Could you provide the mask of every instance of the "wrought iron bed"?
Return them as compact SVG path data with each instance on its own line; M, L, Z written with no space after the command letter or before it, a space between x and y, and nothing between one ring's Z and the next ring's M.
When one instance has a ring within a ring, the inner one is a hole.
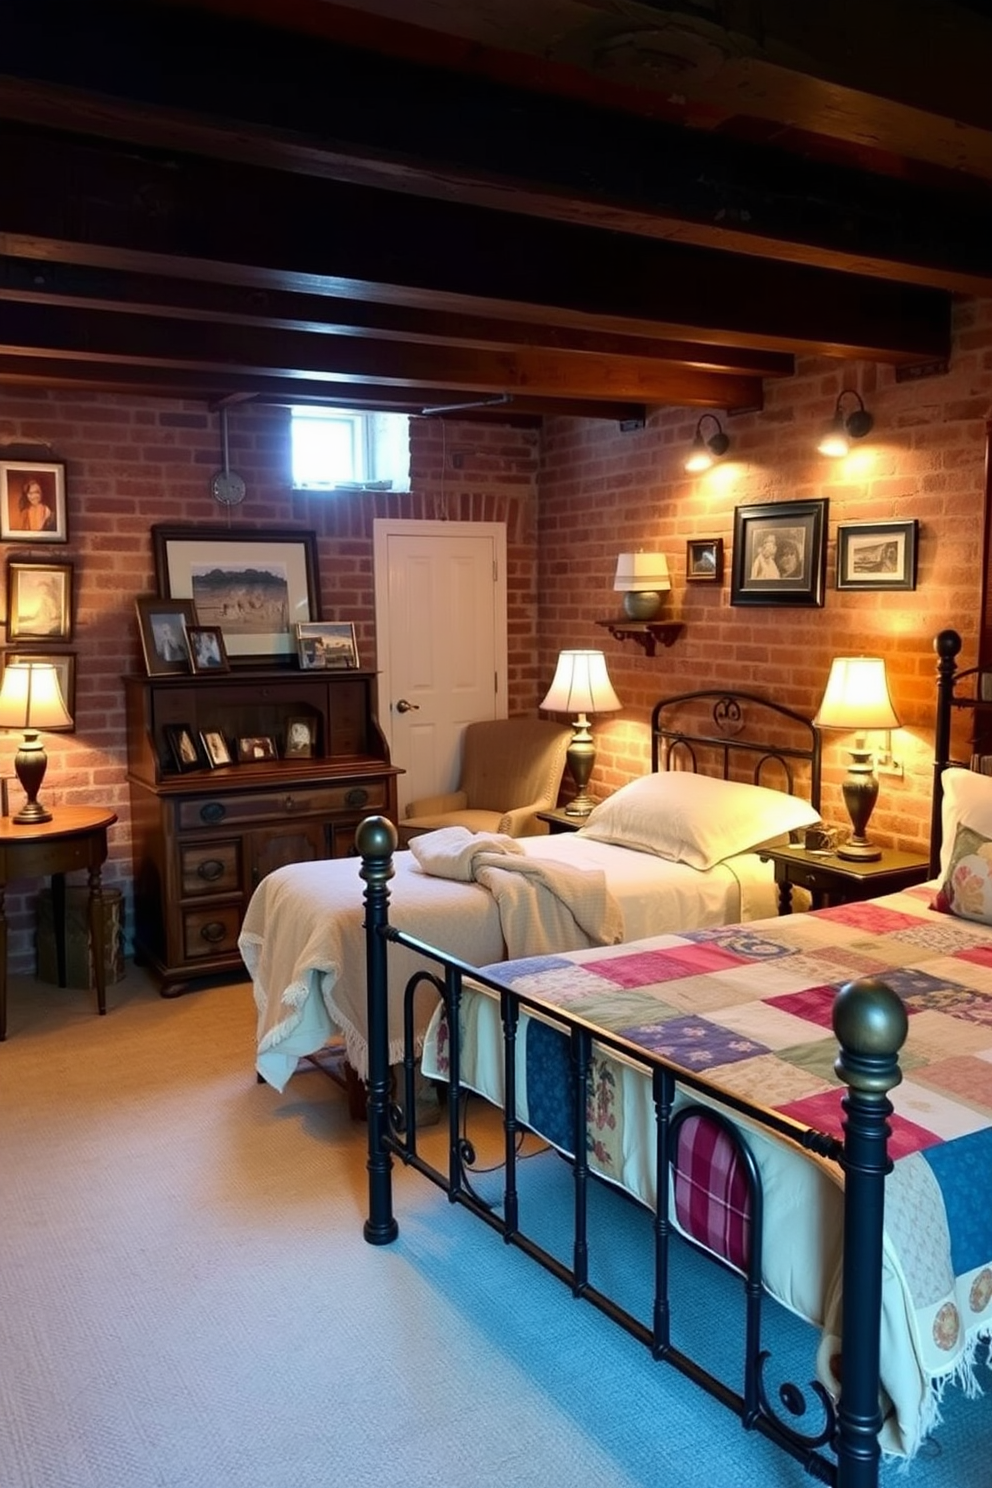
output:
M902 1079L898 1057L910 1026L903 1000L883 982L868 978L847 982L834 1001L831 1024L839 1047L834 1071L846 1087L842 1141L738 1096L558 1005L552 1017L567 1040L573 1072L574 1231L570 1263L551 1253L523 1228L518 1191L517 1037L522 1018L547 1017L549 1004L389 926L388 908L396 830L384 818L370 818L359 831L365 906L369 1027L368 1138L369 1210L363 1234L371 1245L388 1245L399 1234L391 1194L394 1157L418 1171L532 1258L648 1347L652 1355L686 1375L800 1462L811 1476L841 1488L876 1488L881 1457L880 1333L886 1176L892 1168L889 1146L890 1093ZM762 1345L762 1180L740 1122L770 1134L839 1169L844 1185L842 1303L843 1385L835 1402L816 1381L810 1387L820 1401L816 1427L804 1431L796 1423L809 1406L804 1389L791 1383L778 1386L779 1410L766 1385L767 1355ZM472 1153L459 1128L460 1056L458 1038L449 1042L448 1157L444 1172L423 1158L414 1128L404 1129L401 1109L411 1109L415 1063L411 1052L405 1058L403 1107L393 1104L388 1057L386 950L391 941L407 946L436 969L418 973L407 986L407 1003L419 982L429 981L443 999L449 1028L456 1029L465 985L479 985L498 998L502 1037L504 1195L498 1209L478 1198L465 1167ZM665 1174L679 1226L665 1204L654 1205L654 1298L650 1322L636 1317L590 1282L587 1199L594 1172L590 1166L587 1087L594 1048L641 1063L651 1082L658 1193ZM675 1232L744 1277L744 1375L738 1389L714 1374L672 1342L669 1306L669 1257ZM694 1232L678 1196L700 1130L727 1144L734 1201L746 1216L745 1229L723 1243ZM944 632L935 643L939 660L934 862L939 862L939 792L941 771L950 762L951 709L965 705L955 693L955 658L962 644L954 632ZM659 732L655 748L669 747Z

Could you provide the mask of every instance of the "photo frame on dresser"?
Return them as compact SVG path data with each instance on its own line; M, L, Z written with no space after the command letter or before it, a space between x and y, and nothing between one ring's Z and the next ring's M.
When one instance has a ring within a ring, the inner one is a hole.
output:
M187 628L197 626L196 612L191 599L170 600L154 596L138 596L135 601L139 630L147 673L151 676L182 674L190 671L189 647L186 638Z
M186 598L194 603L199 627L218 627L222 632L231 667L292 665L297 655L295 625L320 620L316 533L311 531L158 525L151 528L156 577L160 593L171 598Z

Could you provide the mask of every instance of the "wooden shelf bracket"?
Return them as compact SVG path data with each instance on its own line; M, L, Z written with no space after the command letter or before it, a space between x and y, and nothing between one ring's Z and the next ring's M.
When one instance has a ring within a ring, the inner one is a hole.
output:
M647 656L652 657L656 654L656 647L659 642L666 647L672 646L686 628L682 622L664 621L646 621L632 620L626 617L596 621L597 624L609 630L614 637L620 640L632 639L644 648Z

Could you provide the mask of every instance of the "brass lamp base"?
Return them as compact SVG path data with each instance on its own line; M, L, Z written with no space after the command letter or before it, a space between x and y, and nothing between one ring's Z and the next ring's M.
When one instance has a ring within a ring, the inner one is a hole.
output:
M573 721L573 737L566 752L566 760L577 789L577 795L563 807L566 815L580 817L588 816L597 803L589 794L587 788L595 760L596 752L591 733L589 718L584 711Z
M869 842L866 836L866 828L877 800L879 788L877 780L872 771L872 753L860 746L850 750L852 760L848 774L842 785L842 793L853 827L851 838L836 849L838 858L851 861L876 861L881 858L881 849Z
M47 769L47 756L37 730L25 730L24 738L13 762L16 775L27 799L23 807L10 819L16 824L39 824L52 820L52 814L36 800Z

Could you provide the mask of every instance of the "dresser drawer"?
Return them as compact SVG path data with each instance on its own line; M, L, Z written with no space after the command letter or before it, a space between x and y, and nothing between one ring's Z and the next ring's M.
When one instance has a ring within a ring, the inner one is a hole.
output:
M182 916L183 947L185 959L194 961L222 954L236 953L243 905L239 901L233 904L202 910L184 910Z
M180 871L181 891L183 898L209 894L237 892L241 886L240 857L240 844L238 840L180 846Z
M387 786L385 780L354 782L337 786L303 786L259 791L248 794L221 794L186 800L180 803L178 811L179 827L183 830L201 829L206 826L235 826L304 815L328 816L338 814L382 810L387 804Z

